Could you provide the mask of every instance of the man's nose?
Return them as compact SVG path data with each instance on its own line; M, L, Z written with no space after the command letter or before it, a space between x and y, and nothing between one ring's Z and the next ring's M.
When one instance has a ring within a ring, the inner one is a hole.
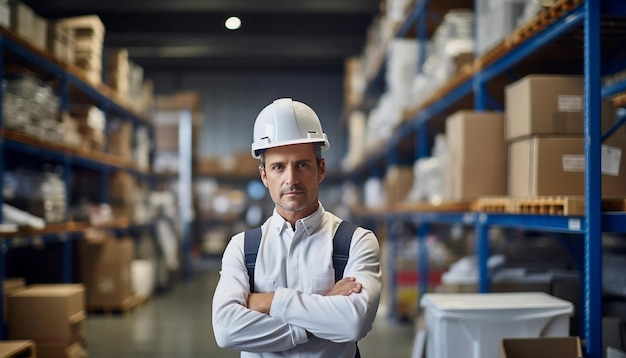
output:
M297 172L295 166L287 166L285 171L286 179L287 184L292 185L298 183L297 174Z

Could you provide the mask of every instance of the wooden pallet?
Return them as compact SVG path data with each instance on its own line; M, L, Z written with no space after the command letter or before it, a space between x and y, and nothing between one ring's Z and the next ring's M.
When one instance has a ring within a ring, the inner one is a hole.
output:
M467 212L472 210L474 203L473 201L446 201L439 204L433 204L425 202L415 203L403 203L399 204L394 207L393 211L400 212Z
M580 216L585 215L585 198L582 196L538 196L540 197L521 198L499 197L481 197L475 203L474 210L480 212L522 214L555 215ZM616 211L621 212L626 211L626 198L602 198L602 212Z
M564 17L568 13L577 7L583 4L584 0L561 0L551 6L545 9L536 16L525 23L515 30L511 36L511 40L514 45L521 43L534 36L538 33L557 20Z
M616 107L622 108L626 107L626 93L624 93L622 94L616 95L613 99L613 103L615 106Z
M120 313L125 314L140 306L144 304L149 300L149 296L133 295L124 300L120 302L100 303L93 303L87 305L87 311L91 313L111 314Z

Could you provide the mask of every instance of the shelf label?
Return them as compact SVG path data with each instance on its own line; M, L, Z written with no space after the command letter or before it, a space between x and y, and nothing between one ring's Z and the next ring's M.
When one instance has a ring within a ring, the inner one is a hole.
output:
M585 170L585 162L584 155L563 154L562 159L562 167L563 171L568 172L580 172Z
M583 108L583 101L582 96L578 95L558 95L558 110L561 112L581 112Z
M602 174L610 175L615 176L619 176L619 172L621 159L621 150L620 148L604 145L602 145L601 150L601 168Z
M601 170L602 174L614 176L619 176L619 173L621 161L621 149L616 147L601 145ZM566 172L581 172L585 170L585 160L584 155L563 154L562 159L562 169Z
M576 219L572 218L568 220L568 229L573 230L581 230L581 221L580 219Z

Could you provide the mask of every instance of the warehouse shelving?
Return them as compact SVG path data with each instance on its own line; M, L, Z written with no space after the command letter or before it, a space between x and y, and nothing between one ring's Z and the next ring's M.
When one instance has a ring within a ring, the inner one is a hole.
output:
M2 292L2 284L5 274L5 254L7 249L21 247L35 247L50 243L62 243L62 282L72 282L72 243L83 238L83 231L90 225L87 223L70 221L67 214L72 177L71 173L78 169L100 173L99 199L103 202L108 201L108 175L120 171L127 172L140 180L150 183L153 177L150 173L135 166L130 159L97 150L83 149L20 133L4 128L3 116L0 114L0 183L4 182L5 166L9 155L15 158L21 158L26 163L32 161L50 162L62 168L62 177L67 195L65 199L65 222L49 224L42 230L29 230L23 229L16 232L0 234L0 296ZM55 80L59 87L60 109L64 113L76 99L95 105L108 115L112 114L132 123L134 127L143 126L151 128L146 115L141 114L117 96L115 92L103 85L93 85L87 82L81 70L58 60L48 53L38 49L19 36L4 28L0 28L0 77L5 78L8 66L32 72L43 78ZM151 230L149 226L130 227L126 221L122 220L111 224L111 229L127 232L132 231ZM0 339L5 337L4 326L0 324ZM4 93L0 91L0 109L3 108ZM4 319L0 308L0 323ZM0 205L5 200L0 197ZM0 222L2 222L2 212L0 212Z
M419 108L399 127L380 153L372 153L369 159L347 176L357 178L367 175L366 171L393 161L391 157L402 155L421 158L428 155L428 142L427 126L439 127L447 115L471 103L474 110L486 110L494 100L490 97L488 87L498 84L505 76L535 73L542 70L546 73L572 73L583 74L585 82L584 110L585 154L585 210L583 216L512 214L468 211L447 213L437 211L436 207L394 211L383 214L379 212L359 215L364 218L381 220L387 222L411 222L417 226L420 244L429 224L459 224L473 228L475 235L475 249L479 265L479 292L489 291L489 276L487 266L489 251L488 231L492 226L532 231L574 234L582 236L583 256L582 272L584 307L581 313L586 356L596 358L602 357L602 260L602 233L626 233L626 214L622 212L602 212L601 205L600 144L625 120L621 117L610 130L602 135L599 122L590 118L599 118L601 100L626 91L626 82L622 81L605 87L601 87L601 76L614 74L626 68L622 58L618 57L626 29L626 6L620 1L560 0L543 18L539 17L527 28L522 28L491 50L475 60L471 68L461 71ZM397 33L396 37L405 37L414 27L423 40L425 33L422 23L430 6L440 2L423 0L416 3ZM401 148L406 148L406 142L413 143L413 152L396 153ZM426 289L428 274L421 274L420 289ZM427 258L421 257L419 270L428 270ZM467 3L450 1L446 5L463 7ZM380 85L380 81L371 81L370 86ZM385 77L378 73L373 79ZM370 89L370 93L377 93L376 89Z

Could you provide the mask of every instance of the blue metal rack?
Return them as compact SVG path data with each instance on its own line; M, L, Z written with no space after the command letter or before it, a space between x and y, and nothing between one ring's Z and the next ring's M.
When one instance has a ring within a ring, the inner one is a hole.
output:
M600 147L602 142L626 121L626 116L621 116L613 127L602 135L599 121L592 119L600 117L602 99L626 91L626 80L602 88L601 81L603 66L606 74L615 73L626 68L624 61L601 58L602 29L601 16L626 16L626 5L621 1L572 0L563 2L562 17L547 25L494 60L481 64L470 79L459 84L442 97L421 109L408 121L401 126L387 143L385 151L369 159L370 166L383 162L382 158L407 138L415 137L419 142L425 138L420 133L426 124L440 117L462 99L473 95L474 110L486 110L493 103L485 88L491 81L519 66L546 48L576 31L582 33L582 69L585 86L584 106L585 158L585 216L520 215L483 213L397 212L382 215L372 214L364 217L381 219L389 223L398 222L413 222L416 226L420 244L424 239L425 232L430 224L460 224L474 228L479 266L479 292L489 292L489 278L487 264L490 249L488 239L489 227L513 228L523 230L581 235L583 242L583 256L584 266L582 280L584 311L582 315L586 357L602 358L602 272L602 232L626 233L626 213L602 213L601 200ZM405 37L413 27L417 27L417 41L423 41L424 31L420 28L430 7L435 5L436 1L421 0L416 3L397 33L396 37ZM427 287L427 275L421 273L419 285L422 293ZM427 256L422 256L417 270L427 270ZM395 271L393 260L389 260L390 277L394 277ZM415 152L418 158L426 154L423 148ZM392 254L395 237L392 231L390 240ZM395 289L394 280L388 285Z
M77 72L69 69L49 55L34 48L7 30L0 29L0 77L4 78L4 70L9 61L9 56L13 58L12 62L24 67L33 68L59 80L60 85L61 109L67 110L71 102L71 93L79 93L90 98L93 103L109 114L116 114L132 122L134 126L151 126L142 116L116 102L111 96L82 80ZM58 163L64 167L63 178L66 184L66 192L70 192L69 187L72 168L79 167L102 173L103 179L107 173L119 170L126 171L142 180L152 182L152 175L137 169L130 163L126 163L113 155L102 153L89 153L79 152L69 147L48 145L42 141L26 137L26 141L18 134L2 129L0 133L0 186L3 182L6 151L19 155L25 155ZM9 248L34 246L49 243L62 243L62 281L68 283L72 281L72 242L82 238L82 231L86 225L74 224L55 224L41 231L18 232L14 234L4 234L0 236L0 297L3 293L2 282L5 276L4 255ZM108 180L102 179L100 196L104 201L108 196ZM3 128L2 108L3 104L3 94L0 90L0 128ZM4 326L0 324L0 340L5 338ZM2 303L0 303L0 322L4 321ZM0 211L0 222L2 222L2 211ZM146 230L142 226L135 230ZM4 200L0 195L0 205ZM125 230L134 230L132 227Z

